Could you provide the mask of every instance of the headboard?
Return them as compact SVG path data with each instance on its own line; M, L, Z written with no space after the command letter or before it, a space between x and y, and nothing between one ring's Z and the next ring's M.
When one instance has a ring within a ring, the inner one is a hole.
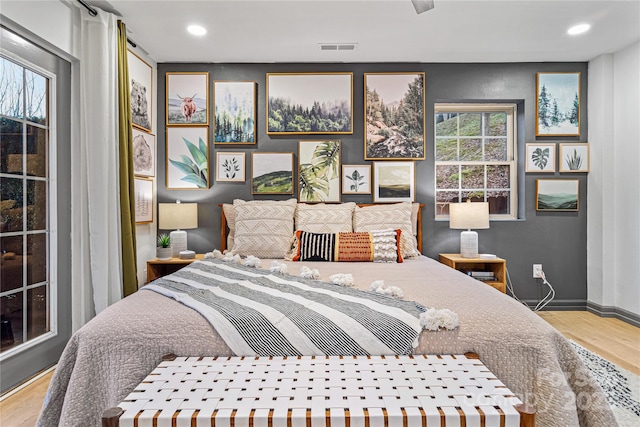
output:
M221 212L221 221L220 236L221 240L220 244L221 252L224 252L227 248L227 236L228 230L227 223L224 211L222 204L217 204L220 208ZM416 238L417 242L417 247L420 253L422 253L422 209L424 208L424 204L420 202L419 208L417 214L417 234ZM362 207L368 206L372 206L375 204L369 203L367 204L357 204L357 206Z

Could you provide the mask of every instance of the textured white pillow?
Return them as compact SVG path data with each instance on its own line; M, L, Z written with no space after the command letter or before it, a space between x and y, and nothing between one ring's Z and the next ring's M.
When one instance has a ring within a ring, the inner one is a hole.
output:
M295 229L315 233L327 233L352 232L352 219L353 211L356 205L352 202L338 204L310 204L298 203L296 210L295 221Z
M297 202L296 198L283 201L252 201L234 200L235 220L235 230L233 251L242 256L254 255L259 258L284 258L290 247L293 238L294 224L294 215Z
M353 225L354 231L371 231L389 228L402 230L401 239L401 251L403 258L415 257L421 255L417 248L417 241L413 234L412 219L412 203L408 202L393 204L387 204L359 207L355 208L353 216Z
M234 244L235 230L235 209L233 204L226 203L222 205L222 206L229 231L227 235L227 241L226 248L230 250L233 249Z

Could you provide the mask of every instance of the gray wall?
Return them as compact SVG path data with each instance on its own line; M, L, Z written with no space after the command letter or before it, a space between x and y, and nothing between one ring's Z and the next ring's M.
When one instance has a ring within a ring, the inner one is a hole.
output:
M409 72L424 71L426 75L426 160L416 163L416 201L423 203L423 242L425 255L436 259L440 252L459 252L459 231L449 229L448 221L434 221L434 135L433 128L434 102L505 101L518 103L518 175L519 219L514 221L492 221L490 230L478 230L480 253L493 253L505 259L516 294L521 299L534 302L544 297L548 289L532 276L532 263L541 263L548 279L557 292L553 306L565 308L586 307L586 174L524 174L525 142L588 142L587 110L587 63L564 63L432 64L421 63L291 64L158 64L158 176L158 202L171 202L177 200L199 202L199 229L189 231L189 247L198 252L206 252L219 247L220 210L218 204L236 199L287 199L287 196L251 196L250 179L243 183L214 182L215 154L216 150L231 151L245 151L247 155L247 177L251 174L250 153L255 151L292 152L297 153L298 140L325 138L321 135L270 136L266 134L266 72L312 72L345 71L354 73L354 133L350 135L334 135L330 137L342 140L342 164L365 164L364 158L363 77L365 72ZM211 188L207 190L167 190L165 183L165 72L209 71L211 80L255 80L258 84L257 145L215 146L210 142L210 162ZM581 72L581 110L580 137L535 137L536 72ZM549 213L535 211L536 178L549 178L554 176L580 179L580 206L578 212ZM342 201L371 202L371 196L343 195Z

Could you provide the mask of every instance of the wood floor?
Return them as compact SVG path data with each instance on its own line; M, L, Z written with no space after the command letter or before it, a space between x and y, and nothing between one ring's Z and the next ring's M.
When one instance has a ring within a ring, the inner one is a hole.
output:
M640 376L640 328L631 325L613 318L603 318L585 311L568 312L564 311L549 312L540 312L541 317L559 330L568 338L608 360ZM36 422L52 374L50 373L0 402L0 426L5 427L34 426Z

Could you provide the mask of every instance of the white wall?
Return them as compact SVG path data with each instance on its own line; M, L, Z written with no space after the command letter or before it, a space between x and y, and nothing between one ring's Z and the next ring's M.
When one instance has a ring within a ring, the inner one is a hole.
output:
M588 301L607 309L621 309L640 316L640 280L637 273L638 261L640 257L640 175L638 171L640 159L640 41L632 45L613 54L602 55L589 62L589 139L591 150L591 169L588 180Z

